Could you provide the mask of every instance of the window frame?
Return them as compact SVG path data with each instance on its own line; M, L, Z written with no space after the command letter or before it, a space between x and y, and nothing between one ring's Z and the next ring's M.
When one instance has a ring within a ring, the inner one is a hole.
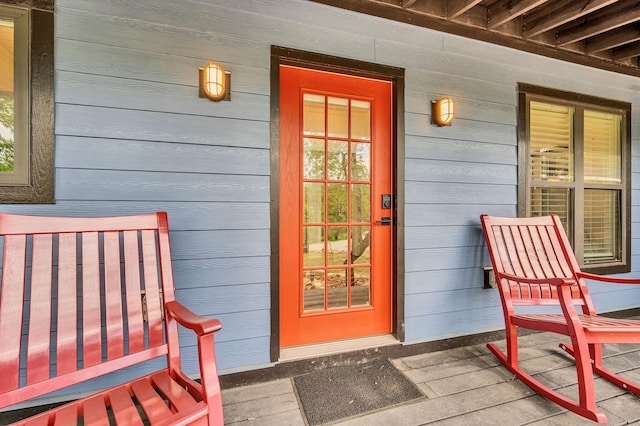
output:
M574 181L563 185L552 184L547 187L562 187L573 188L571 201L573 226L569 233L572 245L581 268L585 271L598 274L613 274L630 272L631 268L631 103L522 83L518 83L518 212L518 216L525 217L530 215L530 203L531 183L529 153L529 105L531 101L536 101L572 107L579 109L621 114L620 132L621 154L620 214L621 246L619 261L585 264L582 246L573 242L583 241L584 229L584 216L576 201L577 187L583 194L585 189L596 189L603 185L584 183L584 179L577 179L578 174L584 175L584 163L574 164ZM576 136L583 134L584 119L580 122L574 121L574 130L579 127L574 133L574 151L583 150L584 141Z
M55 106L54 97L54 0L0 0L0 5L27 10L30 16L29 70L28 93L29 124L28 129L28 184L14 184L4 183L0 184L0 204L50 204L54 202L54 110Z

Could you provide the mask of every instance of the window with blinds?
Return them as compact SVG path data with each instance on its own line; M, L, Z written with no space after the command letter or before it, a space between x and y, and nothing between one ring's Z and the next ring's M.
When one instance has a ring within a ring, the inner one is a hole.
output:
M520 200L526 200L525 205L518 206L520 215L537 216L552 214L559 215L571 240L582 267L600 273L626 272L630 270L630 206L627 200L630 189L630 133L629 128L630 104L520 84L520 113L526 115L518 121L525 124L525 128L519 130L519 162L524 163L527 172L519 174L524 180L519 184Z
M532 181L557 181L568 182L573 181L573 108L538 102L531 102L530 109L530 167Z

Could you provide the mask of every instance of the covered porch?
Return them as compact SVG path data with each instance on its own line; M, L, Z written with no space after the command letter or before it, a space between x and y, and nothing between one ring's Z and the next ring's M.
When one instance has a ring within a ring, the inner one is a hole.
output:
M442 350L392 358L391 363L419 387L424 397L328 423L344 425L466 425L586 425L594 423L566 410L536 394L504 368L482 343ZM296 394L295 381L290 376L223 390L225 424L278 425L306 425L305 413ZM557 347L562 337L551 333L535 333L521 338L520 357L527 369L537 378L563 393L575 397L577 390L574 361ZM640 420L640 402L637 397L597 377L596 390L599 408L605 412L611 425L634 424ZM637 380L640 376L640 345L605 345L606 362L616 372ZM504 340L498 340L498 345L504 349ZM336 407L325 407L329 412Z

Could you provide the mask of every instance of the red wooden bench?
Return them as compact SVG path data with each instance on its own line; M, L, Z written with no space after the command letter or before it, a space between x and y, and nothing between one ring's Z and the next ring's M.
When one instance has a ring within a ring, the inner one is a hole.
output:
M214 351L214 332L221 329L220 321L195 315L175 300L167 216L164 212L145 215L95 218L44 217L0 214L0 242L2 246L0 296L0 409L128 367L150 360L162 369L123 384L21 421L16 425L76 425L81 420L87 425L188 424L223 425L221 394ZM191 379L181 371L177 324L195 332L197 337L201 384Z
M597 422L607 422L606 415L596 407L593 373L628 391L640 396L640 387L605 368L602 357L602 343L640 343L640 321L629 319L614 319L597 315L584 279L621 284L640 284L640 279L626 279L582 273L559 218L555 215L531 218L505 218L482 215L481 221L502 303L506 329L506 355L494 344L487 345L500 362L528 386L546 398L575 413ZM521 369L518 362L518 327L535 330L558 333L570 337L571 344L560 344L561 348L574 357L576 365L578 388L578 399L573 400L549 388ZM530 308L526 313L515 311L518 306L544 306L555 305L560 307L559 313L532 313ZM581 313L577 313L576 306L581 307Z

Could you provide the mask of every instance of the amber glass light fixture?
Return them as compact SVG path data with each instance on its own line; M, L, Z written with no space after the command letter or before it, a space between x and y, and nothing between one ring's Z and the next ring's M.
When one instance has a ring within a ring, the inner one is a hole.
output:
M431 116L432 120L432 124L435 124L439 126L450 126L454 117L454 100L449 97L442 97L432 102L432 112Z
M223 67L219 63L211 61L203 67L199 68L199 96L208 98L213 101L230 100L230 73L225 71Z

